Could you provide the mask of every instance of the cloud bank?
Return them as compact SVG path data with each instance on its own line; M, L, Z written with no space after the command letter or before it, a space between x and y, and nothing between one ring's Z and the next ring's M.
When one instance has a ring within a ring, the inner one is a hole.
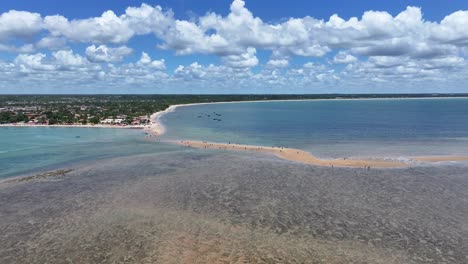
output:
M234 0L230 7L230 12L225 16L210 12L189 21L176 19L172 10L146 4L136 7L128 7L123 14L115 14L111 9L100 16L83 19L70 19L61 15L47 16L32 12L11 10L0 15L0 53L15 53L16 59L0 61L0 92L10 92L32 86L66 90L73 86L92 91L93 87L117 88L130 92L136 87L143 92L196 92L199 88L206 92L318 92L399 92L450 91L455 88L461 91L466 88L468 40L468 11L458 11L448 15L440 21L425 21L420 7L408 7L395 17L384 11L369 11L346 20L334 13L327 21L308 17L286 19L279 23L267 23L249 11L244 0ZM140 51L131 46L132 39L142 36L152 39L154 49L169 51L177 58L191 55L202 56L215 56L217 63L205 65L199 60L170 69L166 66L167 58L152 59L148 54L152 50ZM141 53L141 58L133 62L127 58L136 53ZM267 59L258 57L260 52L271 55ZM85 49L71 49L85 45Z

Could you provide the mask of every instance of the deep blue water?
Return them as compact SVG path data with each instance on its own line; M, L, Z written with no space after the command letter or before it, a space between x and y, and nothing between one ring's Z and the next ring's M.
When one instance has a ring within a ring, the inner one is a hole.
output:
M307 150L324 157L357 157L361 156L372 157L396 157L412 155L445 155L468 154L468 99L389 99L367 100L338 100L271 102L254 102L202 105L181 107L161 118L167 129L166 139L187 139L262 145L271 145L293 147Z
M134 154L159 152L168 150L169 146L153 142L146 140L143 130L121 129L89 128L23 127L0 127L0 179L5 177L43 170L51 169L58 166L63 166L64 164L90 161L102 158L109 158Z

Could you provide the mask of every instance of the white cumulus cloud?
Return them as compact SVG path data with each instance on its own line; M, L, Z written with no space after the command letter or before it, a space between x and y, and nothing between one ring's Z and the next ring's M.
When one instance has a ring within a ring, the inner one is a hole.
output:
M212 12L186 19L177 19L170 9L146 4L126 8L124 12L108 10L95 17L70 18L60 14L45 16L34 12L11 10L0 13L0 53L13 53L15 58L1 62L0 85L21 83L26 88L28 80L34 84L46 83L50 80L75 81L82 85L90 80L117 85L129 83L149 83L158 82L170 84L196 82L202 87L209 86L224 87L230 83L242 87L311 87L315 84L332 87L364 87L376 84L393 83L406 87L442 84L462 87L467 80L468 29L468 11L461 10L447 15L440 21L425 20L422 8L410 6L395 15L385 11L368 11L346 19L335 13L327 19L318 19L311 16L284 18L279 18L278 22L267 21L255 15L249 8L249 1L233 0L226 15ZM167 64L168 58L153 59L133 45L132 37L143 36L156 49L164 49L174 55L171 59L193 54L202 54L220 59L218 64L204 65L201 61L181 65L173 71ZM130 63L125 59L133 53L133 49L142 54L140 58ZM83 51L77 49L81 44L88 47ZM314 61L300 66L299 61ZM264 54L270 54L268 60L263 61Z
M143 51L140 59L137 63L137 65L148 67L158 70L165 70L166 68L164 59L156 60L152 60L150 56L146 53L144 52Z
M267 62L267 66L273 68L284 68L288 66L289 65L289 61L286 59L271 59Z
M125 46L116 47L116 48L107 47L106 45L102 45L98 46L93 45L86 48L86 56L90 61L95 62L117 62L122 60L127 56L131 54L133 50L132 49Z
M342 51L341 50L338 54L337 53L333 59L333 62L337 64L347 64L352 63L358 60L357 59L355 56L354 56Z

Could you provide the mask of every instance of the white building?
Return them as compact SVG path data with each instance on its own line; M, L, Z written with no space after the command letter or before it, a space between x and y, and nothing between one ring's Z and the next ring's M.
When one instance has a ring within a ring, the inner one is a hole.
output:
M124 120L120 118L112 119L113 118L108 118L101 121L102 124L121 124Z

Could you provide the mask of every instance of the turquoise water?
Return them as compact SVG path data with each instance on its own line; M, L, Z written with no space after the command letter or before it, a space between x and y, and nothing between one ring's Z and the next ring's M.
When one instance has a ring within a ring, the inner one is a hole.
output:
M18 127L0 127L0 178L22 174L39 170L44 170L49 169L69 163L84 162L98 159L122 156L134 154L159 152L168 150L168 146L146 140L143 130L123 129L86 128Z
M285 146L303 149L323 157L388 157L395 158L419 155L468 155L468 99L455 98L453 99L389 99L367 100L331 100L275 102L253 102L201 105L177 108L177 110L162 117L162 121L167 127L166 139L186 139L272 146Z

